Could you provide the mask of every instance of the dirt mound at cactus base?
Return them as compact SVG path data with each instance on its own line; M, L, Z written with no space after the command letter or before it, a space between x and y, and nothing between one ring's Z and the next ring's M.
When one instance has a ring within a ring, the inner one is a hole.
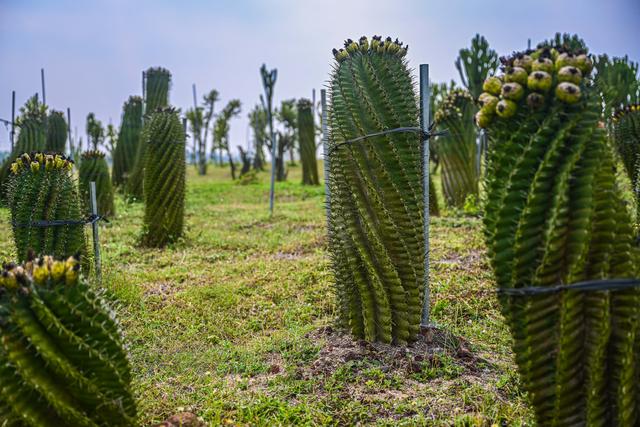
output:
M416 341L406 346L397 346L381 343L372 343L362 340L355 340L349 335L328 326L319 329L309 334L309 338L327 342L320 351L316 360L310 365L301 369L298 373L302 378L311 378L320 375L329 376L349 362L363 362L377 366L382 372L401 374L415 374L444 367L447 364L455 365L456 369L469 373L475 373L479 370L478 362L486 362L475 355L469 350L467 342L463 338L457 337L441 329L433 327L423 330Z

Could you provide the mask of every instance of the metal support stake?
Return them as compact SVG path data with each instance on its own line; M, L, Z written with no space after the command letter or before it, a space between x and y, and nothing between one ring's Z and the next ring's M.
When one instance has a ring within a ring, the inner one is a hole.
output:
M12 104L11 125L11 129L10 136L11 148L12 152L14 148L15 128L15 91L12 91Z
M45 75L44 68L41 68L41 76L42 96L42 104L45 105L46 105L46 101L45 82Z
M70 109L68 106L67 111L67 125L68 137L69 149L70 157L73 157L74 153L74 148L72 139L71 126L71 118Z
M430 325L429 319L430 315L430 300L429 277L430 266L429 261L430 248L429 239L429 225L430 221L429 204L429 183L430 179L429 156L429 138L425 136L422 145L423 190L423 214L424 226L423 230L424 236L424 287L423 306L421 322L421 328L428 328ZM420 97L421 109L420 124L423 131L428 131L430 112L429 64L420 64Z
M328 145L329 141L328 134L328 126L327 119L328 113L327 109L326 90L321 88L320 95L321 99L322 129L323 160L325 188L325 203L327 222L328 226L329 224L331 212L331 197L329 185L330 171L330 162L328 154Z
M92 224L93 240L94 247L95 267L95 271L98 284L101 285L102 283L101 266L101 262L99 242L99 229L98 222L94 221ZM98 215L97 201L96 194L96 185L95 181L90 181L90 193L91 209L93 216Z

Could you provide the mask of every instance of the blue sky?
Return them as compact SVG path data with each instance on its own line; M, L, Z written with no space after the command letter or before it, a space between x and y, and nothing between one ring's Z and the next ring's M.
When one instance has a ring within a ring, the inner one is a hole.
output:
M245 144L247 132L246 114L263 93L258 69L263 62L280 70L275 92L276 100L311 96L312 88L320 89L328 79L331 68L331 48L340 46L345 38L376 34L396 36L410 45L409 60L413 68L424 62L430 63L432 80L458 79L453 62L460 48L467 46L475 33L483 34L499 54L524 49L529 37L534 44L558 31L577 33L586 40L592 52L619 56L627 54L635 61L640 61L640 2L636 0L539 0L535 1L459 0L433 1L421 0L183 0L100 0L90 1L0 0L0 118L10 118L11 91L16 89L18 106L40 88L40 68L45 67L47 79L47 102L57 110L72 109L72 124L83 136L86 113L92 111L104 122L119 124L122 105L130 94L141 94L141 70L161 64L173 73L172 104L183 109L192 105L191 84L196 83L200 95L213 87L220 91L223 103L232 98L239 98L243 104L243 116L230 124L232 145ZM0 149L8 148L8 133L0 124Z

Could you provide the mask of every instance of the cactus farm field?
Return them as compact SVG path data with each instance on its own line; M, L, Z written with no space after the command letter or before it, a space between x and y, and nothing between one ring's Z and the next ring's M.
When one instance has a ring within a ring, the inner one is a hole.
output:
M376 35L345 39L338 47L324 49L324 84L317 94L305 72L292 86L291 66L282 55L252 64L250 78L238 67L236 81L199 93L181 59L143 69L139 91L112 88L108 78L100 77L102 96L92 96L69 86L71 104L96 101L77 118L61 99L59 73L47 102L44 67L39 92L17 99L14 90L9 118L0 120L0 210L0 427L411 426L499 427L508 426L640 426L640 77L636 45L603 41L587 30L590 37L557 31L513 51L477 33L447 60L452 79L440 79L441 57L417 64L405 40ZM109 77L129 84L140 76L123 65ZM313 46L304 46L307 57L294 66L317 67ZM237 62L247 41L229 30ZM630 56L612 56L589 46L600 48L630 49ZM114 121L106 106L115 103L118 116ZM289 36L292 53L299 41Z

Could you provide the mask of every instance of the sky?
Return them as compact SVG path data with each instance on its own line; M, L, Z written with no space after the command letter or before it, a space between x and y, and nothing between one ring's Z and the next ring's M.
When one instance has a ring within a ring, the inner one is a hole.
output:
M221 93L220 109L229 99L238 98L242 103L242 115L231 123L230 139L233 146L247 145L248 126L247 113L257 103L263 90L259 70L262 63L279 70L274 95L276 104L284 99L310 97L314 87L319 93L330 77L333 47L342 47L343 39L378 34L398 38L410 46L408 57L411 67L417 69L420 63L429 63L431 79L435 81L458 80L454 62L460 48L467 47L475 33L483 34L500 55L526 48L528 38L534 44L559 32L577 33L584 38L592 52L620 56L627 55L634 61L640 61L640 0L510 0L445 0L119 0L0 0L0 118L11 119L11 92L15 90L17 107L40 89L40 69L45 68L47 104L58 110L71 109L72 127L83 136L86 115L93 111L102 122L119 126L123 102L132 94L141 95L141 72L151 66L163 66L173 73L170 103L184 111L193 105L192 84L196 84L199 98L213 87ZM9 131L0 124L0 151L9 148Z

